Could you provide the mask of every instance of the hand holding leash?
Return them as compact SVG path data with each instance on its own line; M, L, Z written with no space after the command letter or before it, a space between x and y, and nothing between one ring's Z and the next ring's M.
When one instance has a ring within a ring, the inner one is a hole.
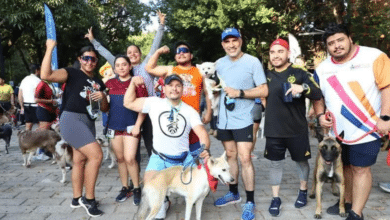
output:
M385 121L381 119L380 118L377 122L376 126L377 130L378 133L382 135L387 135L389 133L390 129L390 121Z
M331 128L333 126L333 122L331 117L327 117L325 113L320 113L322 114L317 115L317 119L319 123L322 127L329 128Z
M204 161L207 161L210 157L210 150L205 148L203 148L205 149L201 152L200 157L204 159Z

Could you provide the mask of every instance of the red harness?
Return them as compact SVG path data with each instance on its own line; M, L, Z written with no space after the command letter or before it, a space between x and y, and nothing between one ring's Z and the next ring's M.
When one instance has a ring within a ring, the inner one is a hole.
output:
M207 165L207 162L205 162L204 165L207 175L209 186L211 190L213 193L216 192L217 187L218 183L218 179L214 177L210 174L210 171ZM202 164L199 164L197 168L200 169L201 169Z

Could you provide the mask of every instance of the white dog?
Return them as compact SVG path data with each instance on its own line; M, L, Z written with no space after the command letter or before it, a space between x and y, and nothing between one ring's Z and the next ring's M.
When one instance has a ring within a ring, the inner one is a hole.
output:
M218 92L221 90L220 81L216 73L215 67L215 63L211 62L204 62L204 63L196 65L205 80L206 91L207 91L209 99L211 100L211 103L213 111L213 115L216 116L218 115L219 106L220 96Z
M185 220L189 220L190 218L193 205L196 204L196 219L201 220L201 212L203 201L208 194L210 190L207 173L205 167L197 168L196 167L192 168L192 175L188 168L183 174L182 172L183 166L174 166L158 172L150 181L146 182L143 189L141 203L137 215L139 219L145 219L148 208L152 209L146 219L151 220L156 216L167 194L176 193L185 196L186 206ZM211 176L212 176L225 184L235 181L234 180L230 173L227 161L226 152L220 157L215 159L212 157L207 161L207 165L210 171ZM181 179L181 175L183 175L183 180ZM187 185L183 183L189 183Z

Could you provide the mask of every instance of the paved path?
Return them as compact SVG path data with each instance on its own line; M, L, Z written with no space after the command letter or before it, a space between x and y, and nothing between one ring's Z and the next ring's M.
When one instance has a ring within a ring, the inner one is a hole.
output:
M60 184L61 172L57 165L51 165L51 161L33 161L30 170L22 167L22 156L18 146L16 131L14 131L9 155L5 154L4 142L0 141L0 220L43 219L47 220L76 219L90 219L82 208L72 210L69 205L72 197L72 192L69 172L67 175L68 183ZM255 149L255 154L260 155L259 159L253 161L256 173L256 182L255 201L257 205L256 219L287 219L314 219L315 201L310 199L307 207L300 209L293 208L299 184L297 176L295 163L289 158L285 161L283 181L280 193L283 204L282 215L278 218L272 218L267 211L271 200L271 189L269 185L269 161L262 157L265 139L258 139ZM97 181L96 196L100 203L100 207L106 213L99 219L132 219L137 209L132 203L132 198L124 203L116 203L115 199L121 187L116 167L108 170L109 161L104 161ZM385 181L390 181L390 168L386 166L385 161L386 153L382 152L379 156L377 164L372 167L374 179L373 186L370 198L364 210L365 219L390 220L390 195L381 191L378 186L378 182ZM219 208L212 206L215 200L227 192L228 187L220 184L216 193L212 193L204 200L202 219L219 220L239 220L241 215L241 205L237 204ZM179 220L184 219L185 205L184 199L176 195L171 196L172 205L166 220ZM325 208L333 204L338 200L330 192L330 184L324 186L323 204L324 210L323 219L342 219L341 217L326 215ZM222 144L211 136L211 154L218 156L223 152ZM142 144L142 160L141 169L145 169L147 161L146 151ZM311 139L312 151L315 157L317 143L316 139ZM241 195L246 195L240 178L239 190ZM98 135L102 130L101 121L97 121ZM312 169L314 165L314 157L309 161ZM311 185L312 174L310 174L310 187ZM191 219L195 219L194 211Z

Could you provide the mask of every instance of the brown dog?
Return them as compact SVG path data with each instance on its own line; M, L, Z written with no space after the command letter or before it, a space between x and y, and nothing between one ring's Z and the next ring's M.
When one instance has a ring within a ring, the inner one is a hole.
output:
M23 166L30 167L31 163L31 158L37 148L45 149L54 155L55 153L55 147L57 143L61 140L61 136L56 132L51 130L37 130L33 131L20 131L18 132L19 142L19 146L23 155L23 157L24 161ZM27 159L27 152L29 152L30 153Z
M339 189L340 200L339 207L341 217L346 217L344 199L344 185L343 166L341 157L341 153L342 149L339 141L334 138L330 137L325 137L319 144L319 149L316 160L315 168L313 174L314 174L312 188L310 195L310 199L316 197L316 205L315 218L320 220L322 211L321 198L323 184L328 180L331 180L333 184L337 185ZM340 138L344 136L343 131L340 135Z

